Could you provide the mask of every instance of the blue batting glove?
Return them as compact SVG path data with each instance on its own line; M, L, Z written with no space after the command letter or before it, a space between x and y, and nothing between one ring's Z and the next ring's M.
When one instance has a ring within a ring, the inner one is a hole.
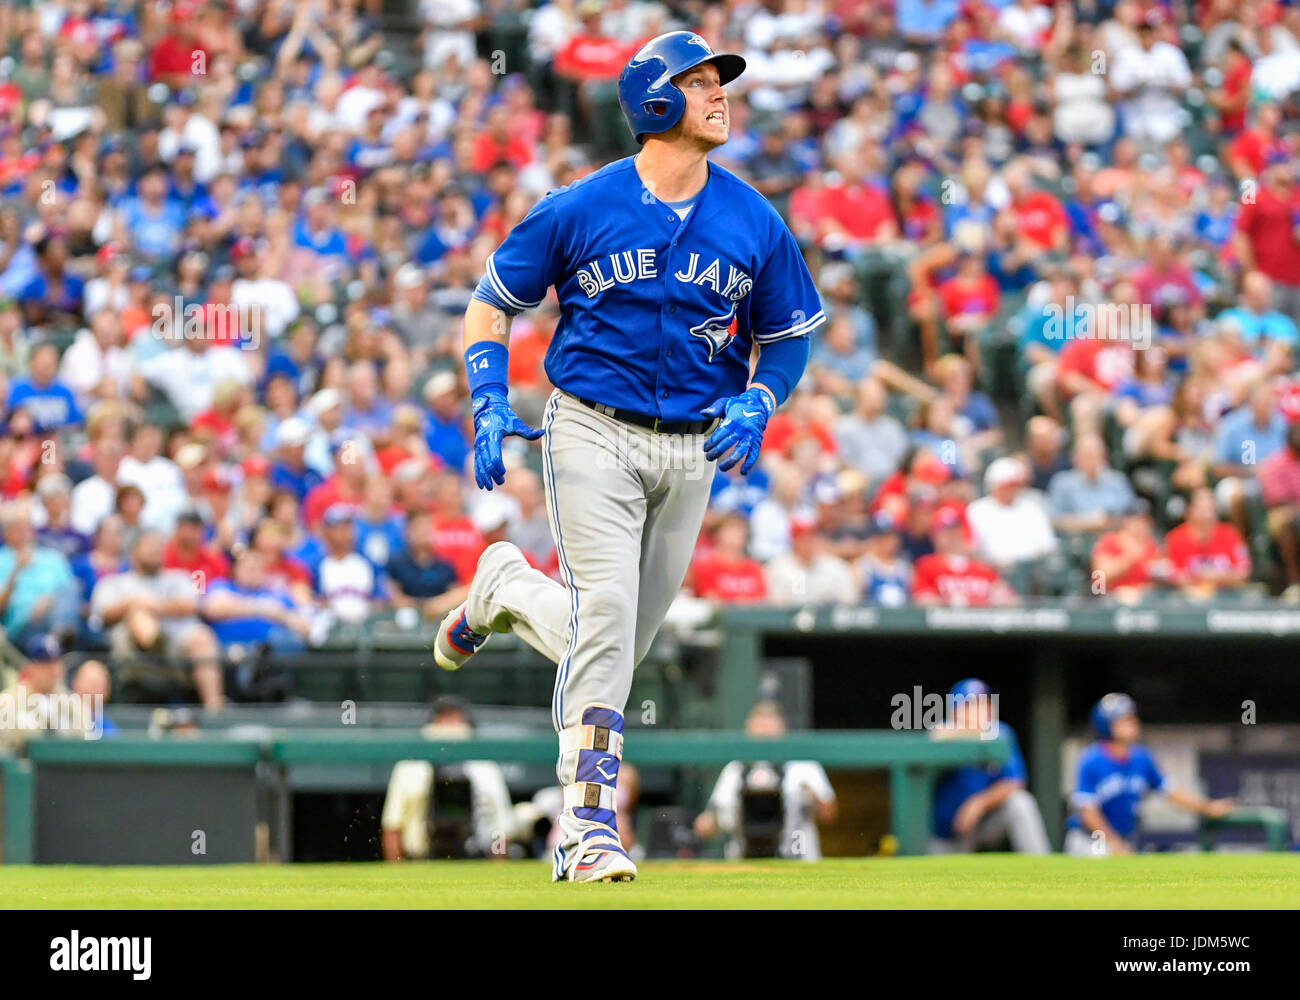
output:
M725 472L740 464L740 474L747 475L757 460L766 426L775 406L772 397L764 389L752 387L737 396L720 398L701 412L705 417L724 417L704 444L706 459L718 462L719 469Z
M487 389L472 400L475 432L475 479L479 488L491 491L494 483L500 485L504 483L505 470L502 458L501 444L503 437L514 434L531 441L540 438L545 431L532 428L521 420L510 406L504 393L494 389Z

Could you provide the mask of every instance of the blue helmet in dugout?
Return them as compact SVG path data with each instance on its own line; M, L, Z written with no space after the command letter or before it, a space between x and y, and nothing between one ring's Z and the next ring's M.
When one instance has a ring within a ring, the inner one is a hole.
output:
M674 31L656 37L645 44L629 61L620 75L618 86L619 100L637 143L643 142L646 135L666 132L676 125L685 111L685 95L671 82L674 77L706 62L717 66L721 85L725 85L739 76L745 68L746 62L740 55L715 53L702 37L690 31Z
M1093 727L1102 740L1109 740L1113 738L1112 726L1116 720L1137 715L1137 706L1134 700L1126 694L1113 692L1102 697L1094 707L1091 713L1091 720Z
M987 683L977 678L967 678L957 682L948 693L953 698L960 698L967 699L981 696L986 697L991 693Z

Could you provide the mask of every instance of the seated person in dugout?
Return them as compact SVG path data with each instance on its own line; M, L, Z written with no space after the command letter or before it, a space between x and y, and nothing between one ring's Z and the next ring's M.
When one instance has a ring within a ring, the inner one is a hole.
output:
M839 811L835 794L823 767L815 761L791 761L780 763L761 761L732 761L722 769L705 811L695 820L696 835L706 839L720 833L727 836L726 856L730 858L753 857L779 857L815 861L821 858L818 824L833 823ZM774 702L761 702L751 710L744 729L750 737L771 738L784 735L787 729L779 706Z
M948 694L954 712L948 726L934 735L951 738L982 736L990 722L997 727L998 737L1008 743L1009 756L1004 764L969 765L944 772L936 782L933 809L933 835L930 845L930 853L952 853L1005 849L1028 854L1047 854L1050 848L1039 806L1026 787L1026 768L1014 731L987 709L991 691L982 680L971 678L959 681Z

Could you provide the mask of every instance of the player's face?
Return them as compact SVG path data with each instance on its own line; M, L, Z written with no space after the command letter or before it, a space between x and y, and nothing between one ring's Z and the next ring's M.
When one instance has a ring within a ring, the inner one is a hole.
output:
M1116 741L1127 743L1135 743L1139 738L1141 733L1140 722L1136 716L1127 716L1113 721L1111 731Z
M678 126L682 137L710 148L721 146L728 140L730 119L727 98L721 85L718 70L711 64L706 63L689 70L675 78L674 82L686 97L686 109Z

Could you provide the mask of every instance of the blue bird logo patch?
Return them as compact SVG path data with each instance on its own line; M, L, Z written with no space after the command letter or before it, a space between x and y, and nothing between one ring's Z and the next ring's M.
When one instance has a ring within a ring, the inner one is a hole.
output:
M737 327L736 307L734 303L729 311L721 316L711 317L690 329L691 335L705 341L709 354L708 362L713 362L730 345L736 334Z

